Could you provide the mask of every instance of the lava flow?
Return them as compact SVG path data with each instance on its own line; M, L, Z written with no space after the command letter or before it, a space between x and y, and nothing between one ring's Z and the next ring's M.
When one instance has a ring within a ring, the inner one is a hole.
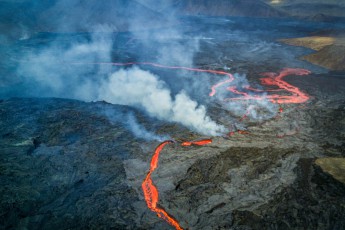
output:
M167 144L173 143L173 141L164 141L156 148L150 164L150 169L142 184L142 188L145 200L147 205L150 210L156 213L159 218L161 218L176 229L181 230L183 229L176 220L172 217L162 208L158 207L159 193L157 187L153 183L151 175L155 170L158 166L158 162L160 153ZM212 143L212 139L207 139L203 140L190 142L184 142L181 144L182 146L199 145L199 146L208 144Z
M302 103L306 102L310 98L307 94L302 92L299 88L288 83L283 80L284 77L290 75L307 75L311 73L310 70L289 68L285 68L278 74L269 72L267 73L262 73L261 75L266 77L260 79L262 84L268 86L277 86L279 89L272 89L262 90L253 88L249 86L242 87L247 91L241 91L235 86L231 86L226 89L235 94L241 95L241 97L233 98L229 98L225 100L262 100L267 99L273 103L278 103L282 104L287 103ZM216 89L224 85L231 83L235 78L232 74L223 71L202 69L179 66L171 66L163 65L155 63L147 62L130 62L126 63L106 62L91 62L87 63L81 62L74 62L71 64L85 64L106 65L121 66L142 65L146 65L160 68L169 69L174 69L208 73L227 76L227 79L216 84L211 87L211 91L208 95L212 97L217 93ZM265 95L260 94L252 95L248 93L249 91L257 93L271 92L280 91L287 91L293 95L281 95L277 94Z
M156 212L157 216L165 220L165 221L179 230L183 230L182 229L177 221L173 218L163 209L157 206L159 198L159 193L157 188L153 183L151 176L151 175L158 166L158 162L160 153L164 147L168 144L173 143L172 141L164 141L157 147L153 156L151 160L150 169L149 173L147 175L142 184L142 188L144 195L145 200L148 207L148 208L154 212Z
M301 91L298 87L292 85L283 80L283 78L289 75L307 75L311 73L309 70L302 69L284 68L279 74L270 72L268 73L262 73L261 75L266 77L260 79L262 85L271 86L276 86L280 89L275 89L263 90L263 92L268 92L279 91L284 90L290 93L292 95L281 95L277 94L265 95L251 95L247 92L240 91L235 87L229 87L226 89L235 94L241 95L241 97L233 98L229 98L225 100L262 100L267 99L274 103L284 104L289 103L295 104L299 103L303 103L309 100L309 96L305 93ZM255 89L249 86L246 86L245 89L256 92L261 92L261 90Z
M187 141L182 143L181 145L184 146L190 146L194 145L201 146L206 145L212 143L212 140L210 139L204 139L206 140L193 141L189 142Z

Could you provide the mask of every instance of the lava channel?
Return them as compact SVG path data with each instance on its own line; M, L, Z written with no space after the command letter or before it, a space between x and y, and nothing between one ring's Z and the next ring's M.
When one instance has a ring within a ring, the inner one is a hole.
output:
M180 225L177 220L167 213L163 208L159 207L158 203L159 199L159 192L157 188L153 183L151 175L155 170L158 166L158 162L160 153L167 144L173 143L174 142L169 140L163 142L156 148L153 156L150 163L150 169L142 184L142 188L145 200L148 208L152 211L156 213L158 217L164 220L169 224L174 227L178 230L184 230ZM207 139L203 140L190 142L184 142L181 144L182 146L199 145L199 146L208 144L212 143L212 139Z

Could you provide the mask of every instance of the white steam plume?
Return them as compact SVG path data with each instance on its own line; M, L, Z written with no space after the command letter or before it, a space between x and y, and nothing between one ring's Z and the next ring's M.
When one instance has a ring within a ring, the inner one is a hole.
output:
M146 129L145 127L138 123L137 119L136 118L133 113L129 113L127 116L126 120L126 124L127 124L129 129L136 137L141 138L147 141L153 141L151 140L161 141L170 139L172 138L166 135L158 135Z
M197 104L197 102L191 100L185 92L181 92L175 96L175 100L171 96L171 92L158 77L147 71L135 67L127 70L122 69L112 74L108 80L103 81L100 88L98 100L105 100L112 103L140 107L146 110L150 115L161 119L180 123L202 134L215 136L219 135L225 131L225 127L218 125L207 116L205 107Z

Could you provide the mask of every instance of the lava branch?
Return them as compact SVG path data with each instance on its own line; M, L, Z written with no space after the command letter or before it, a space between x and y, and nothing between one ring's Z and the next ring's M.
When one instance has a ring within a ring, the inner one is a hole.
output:
M212 143L212 140L210 139L204 139L206 140L192 141L191 142L187 141L182 143L181 146L193 146L191 145L201 146L206 145Z
M262 100L267 99L273 103L285 104L288 103L295 104L299 103L303 103L309 100L310 96L303 92L297 87L290 84L283 80L283 78L289 75L309 75L311 72L308 70L303 69L285 68L279 74L273 73L262 73L261 75L265 77L260 79L262 85L271 86L277 86L279 89L262 90L262 92L268 92L279 91L283 90L292 94L290 95L280 95L276 94L266 95L249 95L249 93L240 91L235 87L229 87L226 89L233 93L242 96L235 98L227 98L226 101L245 100ZM255 89L249 86L245 86L244 88L251 91L256 92L261 92L261 90Z
M179 224L177 220L176 220L170 215L162 208L158 206L159 196L159 192L157 188L153 183L151 175L155 170L158 166L158 162L160 153L167 144L173 143L174 142L169 140L163 142L156 148L153 156L150 163L150 169L142 184L142 188L145 200L148 208L152 211L156 213L158 217L164 220L169 224L174 227L178 230L184 230ZM187 146L196 145L200 146L212 143L212 139L207 139L203 140L188 142L183 142L180 146Z

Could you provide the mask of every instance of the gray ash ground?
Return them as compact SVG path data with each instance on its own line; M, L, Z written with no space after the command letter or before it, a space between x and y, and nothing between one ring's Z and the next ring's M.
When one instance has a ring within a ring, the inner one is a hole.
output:
M307 49L287 46L274 41L278 38L304 35L318 28L302 25L295 31L296 24L280 21L285 27L278 33L271 32L280 29L282 25L269 29L264 19L249 21L245 19L239 23L217 19L212 31L213 40L201 41L201 50L194 59L197 68L224 70L224 66L231 67L231 72L246 74L250 83L257 83L260 72L277 71L285 67L302 67L313 70L313 74L306 76L287 76L286 80L309 94L311 98L307 103L300 105L287 104L282 106L284 110L282 114L260 122L248 119L239 122L240 117L223 110L222 103L208 98L210 80L217 81L210 77L200 91L187 91L191 95L198 96L198 100L207 106L208 112L213 119L227 125L235 122L242 125L250 134L235 134L230 137L215 137L210 145L202 147L182 147L178 144L183 140L192 140L208 137L199 135L178 124L166 122L148 117L143 111L126 106L114 105L103 102L83 102L75 100L51 98L16 98L0 100L0 229L173 229L147 208L140 185L147 174L153 152L159 142L140 139L129 130L120 118L129 113L134 114L142 126L161 135L168 135L178 143L165 147L161 154L158 169L151 175L160 192L159 204L186 229L344 229L345 211L345 185L316 163L316 159L333 158L345 159L345 76L340 73L335 74L297 59ZM203 34L203 23L209 21L201 17L195 19L200 26L193 29L193 33L206 37L211 34ZM113 56L132 57L134 52L119 50ZM164 71L163 79L169 84L170 75L175 77L179 72ZM171 91L177 92L186 85L181 84ZM246 24L248 31L239 31ZM339 168L338 173L344 172L344 168ZM163 70L151 70L159 74ZM265 35L266 41L259 40Z

